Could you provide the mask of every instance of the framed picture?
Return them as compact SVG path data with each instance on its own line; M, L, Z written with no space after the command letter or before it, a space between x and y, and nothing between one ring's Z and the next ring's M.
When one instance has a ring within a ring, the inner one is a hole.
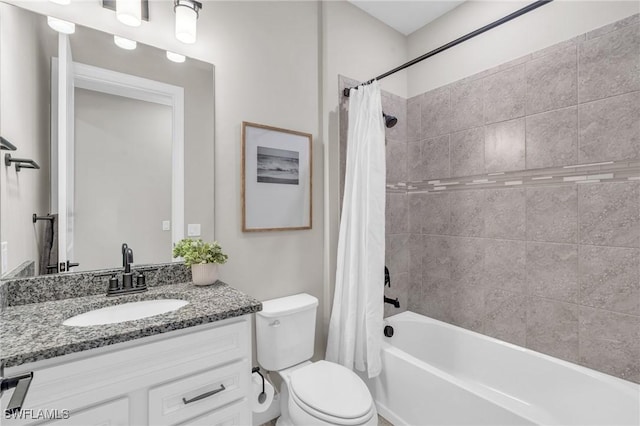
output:
M243 232L264 231L295 230L311 229L312 225L312 135L306 133L247 122L242 122L242 228Z

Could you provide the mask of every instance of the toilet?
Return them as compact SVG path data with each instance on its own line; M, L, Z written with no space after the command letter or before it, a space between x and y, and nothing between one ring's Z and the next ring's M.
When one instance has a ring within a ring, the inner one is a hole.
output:
M278 426L327 425L343 425L348 426L377 425L377 412L372 397L365 383L351 370L343 366L326 361L310 362L314 352L315 322L318 300L313 296L304 293L262 302L262 311L256 313L257 356L259 365L265 370L277 372L282 379L280 403L281 415L277 422Z

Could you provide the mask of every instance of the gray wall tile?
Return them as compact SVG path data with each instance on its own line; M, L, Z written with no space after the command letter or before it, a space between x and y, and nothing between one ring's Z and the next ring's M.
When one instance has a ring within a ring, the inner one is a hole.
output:
M579 284L580 304L613 311L640 316L640 249L590 246L581 246L579 250Z
M640 90L640 63L637 59L640 55L640 25L635 24L594 39L590 39L580 44L578 53L579 61L578 89L580 102L586 102L628 92Z
M637 361L640 357L640 317L626 315L585 307L580 307L579 316L580 347L579 362L584 365L625 379L640 382L640 366Z
M526 117L526 169L532 169L578 164L578 117L577 106L567 108L543 113Z
M463 283L452 279L451 284L450 319L453 324L470 330L482 333L484 330L484 290L479 282L473 283Z
M485 236L492 238L516 239L523 240L525 237L525 221L526 215L525 211L526 201L524 188L509 188L507 189L487 189L485 192L486 197L485 212Z
M485 242L483 239L462 237L450 237L449 241L450 247L451 271L451 279L453 283L462 285L464 287L471 286L482 287L484 280L484 263L485 253L484 246Z
M526 189L527 203L527 240L566 243L577 243L577 237L578 215L577 202L578 197L576 185L572 185L540 187L530 187Z
M484 109L485 121L486 124L509 120L523 116L525 112L525 94L526 90L525 73L525 65L519 65L487 77L483 80L485 103Z
M408 199L406 194L398 193L386 193L386 199L385 230L386 234L393 234L408 233Z
M589 32L585 34L585 39L591 39L596 38L611 32L616 31L628 26L640 23L640 14L637 13L628 17L615 22L596 29Z
M485 166L486 172L500 172L517 170L521 170L525 168L525 119L515 119L517 120L507 121L489 125L485 127Z
M483 126L450 134L450 154L451 176L469 176L485 173L484 158L485 135Z
M422 181L425 174L422 153L423 141L413 141L408 143L407 151L408 159L407 158L408 180L410 181Z
M451 124L451 130L453 132L480 126L484 125L483 107L484 109L484 93L482 80L477 80L464 83L456 83L451 86L451 109L452 113Z
M640 113L640 92L636 92L591 102L578 106L579 120L579 149L578 154L579 162L598 162L612 160L631 160L640 158Z
M578 360L578 306L572 304L529 296L527 304L527 347L562 359L574 362Z
M423 287L422 298L418 308L418 312L435 319L448 322L452 322L452 308L451 304L452 296L451 281L446 279L429 279L424 282Z
M407 141L417 141L421 139L421 95L419 95L414 97L407 100Z
M539 243L527 242L526 275L528 294L568 302L577 303L578 299L578 251L576 245Z
M384 91L382 91L381 99L383 112L396 117L398 121L396 125L390 128L385 128L385 134L388 139L397 140L407 142L407 129L408 125L407 116L407 103L406 99L394 94Z
M388 140L386 144L386 181L391 183L406 182L408 177L407 166L407 143L404 141L400 141Z
M432 234L445 235L449 234L450 224L450 194L437 194L428 194L425 200L423 212L422 229L422 233L427 234Z
M408 229L410 233L422 234L425 204L426 203L427 193L409 193L408 195Z
M443 236L424 236L425 255L424 259L423 280L431 282L438 280L449 280L451 277L451 268L452 238Z
M420 101L421 107L421 139L428 139L450 133L451 114L450 91L448 88L441 88L423 94Z
M392 234L385 237L386 242L385 247L386 251L385 264L387 266L392 277L400 273L406 273L409 269L409 257L408 246L409 234Z
M483 190L471 190L467 191L459 191L450 193L450 207L451 211L450 230L451 235L468 236L483 236L485 231L485 218L484 213L486 201Z
M425 237L418 234L410 234L408 241L409 262L408 266L409 270L409 285L412 291L421 291L423 280L423 271L425 268L426 257L425 244ZM416 293L417 298L418 293Z
M526 114L533 114L578 104L577 103L577 46L571 46L526 63L526 81L527 85L526 96Z
M522 346L526 346L526 296L502 290L495 290L488 292L485 296L485 314L484 333L490 336L515 344Z
M489 290L503 290L513 293L525 294L526 290L525 284L526 274L526 243L523 241L501 240L488 239L485 243L485 288Z
M640 182L616 182L610 183L580 185L578 189L579 223L580 244L603 245L625 247L640 247L640 212L638 208L640 204Z
M450 176L449 165L449 134L436 138L424 140L423 142L421 154L422 174L422 180L429 180L441 178L446 178Z

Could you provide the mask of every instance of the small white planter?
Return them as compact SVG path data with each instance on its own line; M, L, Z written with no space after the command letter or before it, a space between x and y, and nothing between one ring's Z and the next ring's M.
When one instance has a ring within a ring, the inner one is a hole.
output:
M192 270L192 280L194 285L203 286L214 284L217 280L219 275L218 270L218 264L214 263L209 263L207 264L194 264L191 266Z

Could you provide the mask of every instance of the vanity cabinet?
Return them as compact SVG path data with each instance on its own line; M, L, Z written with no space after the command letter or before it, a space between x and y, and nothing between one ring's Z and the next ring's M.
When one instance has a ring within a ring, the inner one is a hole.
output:
M234 318L156 335L5 369L6 377L32 371L34 376L19 419L8 418L3 414L12 391L5 392L2 398L3 417L0 421L4 425L50 424L55 425L222 425L226 426L251 424L251 411L249 400L251 389L251 324L249 315ZM68 410L68 419L61 419L65 414Z

